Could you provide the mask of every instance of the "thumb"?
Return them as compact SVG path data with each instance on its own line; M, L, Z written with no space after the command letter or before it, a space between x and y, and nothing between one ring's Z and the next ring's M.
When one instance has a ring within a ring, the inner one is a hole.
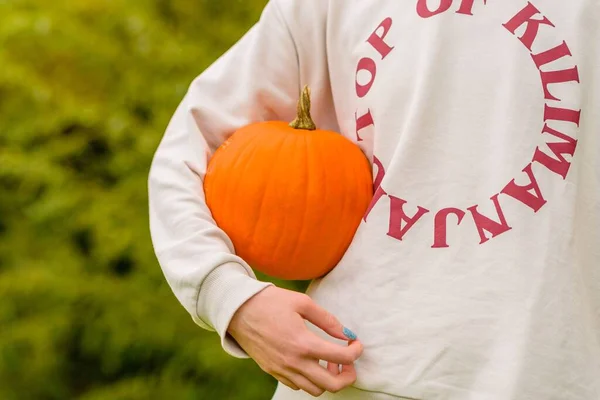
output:
M311 299L305 302L298 312L305 319L321 329L331 336L341 340L350 341L358 340L356 334L346 327L332 314L318 305Z

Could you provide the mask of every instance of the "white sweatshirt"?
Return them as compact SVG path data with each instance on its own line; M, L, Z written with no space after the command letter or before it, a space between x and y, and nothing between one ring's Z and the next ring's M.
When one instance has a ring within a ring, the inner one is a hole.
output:
M293 120L300 88L307 83L312 89L312 113L318 128L335 130L356 142L373 162L375 198L346 255L329 275L312 283L308 294L358 334L366 349L357 366L358 379L354 387L327 399L389 399L405 397L432 400L600 400L600 27L599 0L491 0L271 0L257 25L191 84L156 153L149 179L151 230L158 259L175 295L200 326L217 331L228 354L242 358L247 356L225 332L232 316L242 303L269 284L257 281L250 267L236 255L229 239L214 223L202 197L202 181L210 155L238 127L261 120ZM280 387L275 400L312 398Z

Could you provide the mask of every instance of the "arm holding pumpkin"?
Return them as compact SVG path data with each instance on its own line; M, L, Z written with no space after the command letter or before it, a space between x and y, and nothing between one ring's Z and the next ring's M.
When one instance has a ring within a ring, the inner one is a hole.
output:
M156 254L165 276L174 293L196 323L205 329L214 330L220 335L224 349L231 355L241 358L252 357L265 370L290 387L303 389L317 395L324 390L336 391L353 382L355 376L351 365L363 350L358 340L346 347L330 343L318 338L305 328L305 318L339 339L345 339L343 327L334 317L318 307L307 296L275 287L267 282L259 282L246 262L235 254L231 241L215 223L205 202L202 183L210 155L239 127L261 120L293 120L301 82L312 84L314 93L325 92L327 71L321 66L303 69L299 60L298 44L292 37L281 10L274 0L267 5L259 23L226 53L194 80L171 120L154 157L149 178L150 221L151 233ZM300 2L284 2L288 15L296 17ZM315 358L330 361L330 374L316 363ZM341 374L337 373L336 364L346 364ZM320 35L304 26L307 35ZM314 46L303 44L317 57Z
M248 356L226 333L232 315L242 304L270 284L257 281L251 268L240 258L236 256L231 242L225 233L217 227L205 203L202 182L209 156L233 131L246 124L260 120L293 115L299 84L297 58L289 34L281 22L278 9L271 2L265 9L260 21L239 42L194 80L167 127L166 132L154 156L149 177L150 228L156 254L165 276L175 295L197 324L206 329L217 331L227 353L244 359Z

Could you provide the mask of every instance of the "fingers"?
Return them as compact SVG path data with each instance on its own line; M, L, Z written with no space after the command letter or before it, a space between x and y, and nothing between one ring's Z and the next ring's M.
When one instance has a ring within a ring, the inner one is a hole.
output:
M338 364L350 364L355 362L362 354L363 350L363 346L361 342L357 340L351 342L346 346L330 342L317 336L317 335L311 332L309 335L308 343L306 347L308 351L308 356L314 358Z
M351 331L343 326L334 315L330 313L318 305L307 296L302 302L300 306L299 313L302 317L332 336L338 339L345 340L356 340L356 335Z
M356 372L354 364L342 365L329 362L327 364L327 370L334 375L338 375L342 372L346 372L356 374ZM341 366L341 370L340 369Z
M263 370L276 378L279 382L293 390L301 390L317 398L326 391L335 393L353 384L356 380L356 372L353 364L362 355L363 346L353 333L346 329L336 317L318 305L308 296L285 292L276 292L272 290L272 298L255 297L261 301L252 308L246 308L246 314L252 317L255 330L248 330L245 325L241 325L239 340L246 345L248 354L257 361ZM333 343L313 332L305 325L306 320L332 337L344 341L344 343ZM286 318L281 321L263 317L266 315L282 315ZM265 308L270 309L269 313L265 312ZM321 365L321 360L327 364Z
M285 367L277 374L285 380L277 378L287 386L293 389L297 388L316 397L327 391L332 393L336 393L356 382L356 373L353 363L362 354L362 344L358 341L349 342L347 346L330 343L307 330L304 334L303 338L287 349L298 355L284 362ZM320 360L326 361L326 366L320 364Z
M291 389L295 391L299 390L301 389L292 382L286 378L281 375L273 373L272 376L280 382Z
M316 386L324 390L332 393L336 393L353 384L356 380L356 374L354 369L347 369L344 371L336 373L329 370L334 368L330 366L326 369L317 362L309 362L302 366L302 374Z
M349 373L354 375L355 376L356 376L356 372L354 364L350 364L346 365L342 365L341 372L344 373Z
M346 341L350 341L348 346L344 346L330 342L321 338L315 334L311 332L304 343L303 349L307 350L308 356L338 364L352 364L362 355L363 347L355 334L341 324L335 316L316 304L313 300L307 296L302 298L300 304L298 312L300 316L318 327L331 336Z
M320 364L319 360L314 358L309 358L305 357L292 363L288 363L286 368L277 374L273 374L278 380L294 390L298 388L316 397L326 392L336 393L353 384L356 380L357 375L353 362L346 365L328 361L326 366Z
M340 368L339 364L334 363L330 362L327 362L327 369L330 373L334 375L338 375L340 372Z
M321 396L325 391L325 389L318 386L305 376L301 373L290 373L289 378L294 384L302 390L310 394L315 397Z

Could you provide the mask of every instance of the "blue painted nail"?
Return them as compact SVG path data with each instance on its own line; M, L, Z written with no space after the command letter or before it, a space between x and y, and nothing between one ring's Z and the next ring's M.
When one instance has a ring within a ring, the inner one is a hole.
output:
M352 340L356 340L357 338L356 334L349 329L345 327L343 329L343 333L348 339Z

